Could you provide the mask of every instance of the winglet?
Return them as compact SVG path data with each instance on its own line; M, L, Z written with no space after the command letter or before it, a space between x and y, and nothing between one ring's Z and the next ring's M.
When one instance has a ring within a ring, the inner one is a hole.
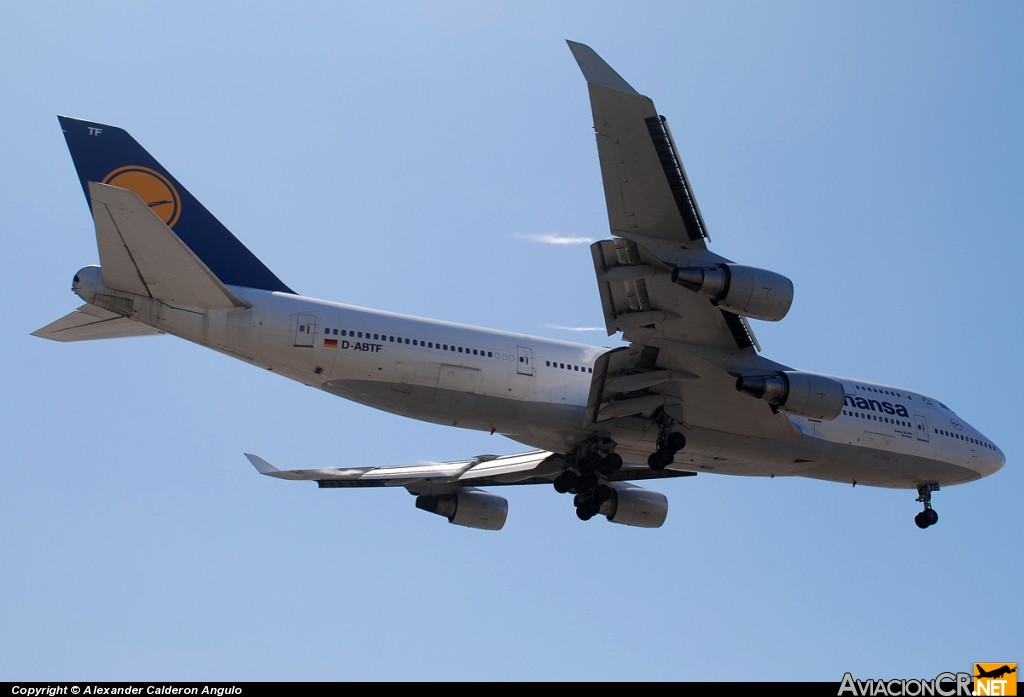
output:
M596 83L617 91L633 95L640 94L632 87L595 52L590 47L583 44L567 40L567 43L588 83Z
M266 475L273 475L277 473L281 471L269 463L265 460L254 454L245 453L246 457L259 473Z

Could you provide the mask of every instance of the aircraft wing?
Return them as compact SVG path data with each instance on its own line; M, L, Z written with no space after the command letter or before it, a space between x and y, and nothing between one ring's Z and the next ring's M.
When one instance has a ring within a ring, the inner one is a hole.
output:
M638 93L590 48L576 42L567 42L588 83L611 233L620 239L597 242L591 247L609 336L621 330L628 342L642 341L653 333L662 333L683 343L731 351L752 351L758 346L746 318L715 306L711 299L672 282L673 268L686 263L711 266L727 260L707 252L708 231L665 118L658 114L651 99Z
M723 307L722 300L677 282L681 268L714 273L731 262L707 250L708 231L665 118L657 113L652 100L636 91L588 46L568 41L588 85L612 239L597 241L591 248L608 336L620 332L629 346L604 355L594 369L585 427L592 428L612 419L636 416L649 418L661 408L681 423L684 407L688 423L727 430L738 418L753 422L752 431L778 434L789 425L765 403L736 392L736 373L776 370L782 367L758 356L759 346L746 317ZM748 286L770 298L769 283L755 280Z
M611 230L616 235L636 234L687 246L704 247L709 236L691 187L664 118L658 115L651 99L638 93L588 46L570 41L569 45L588 83Z
M470 487L522 484L549 484L562 471L563 459L561 455L546 451L531 451L512 455L481 455L463 460L396 466L281 470L257 455L246 453L246 457L261 474L287 480L316 481L321 488L370 487L401 486L416 494L436 493ZM647 468L625 467L607 478L611 481L629 481L691 475L687 472L664 471L655 472Z
M525 453L505 456L481 455L469 459L401 466L280 470L258 456L249 453L245 455L261 474L283 479L317 481L321 487L363 487L404 486L418 493L424 490L451 489L486 483L523 483L527 479L542 478L548 482L561 471L562 457L546 451L532 451Z

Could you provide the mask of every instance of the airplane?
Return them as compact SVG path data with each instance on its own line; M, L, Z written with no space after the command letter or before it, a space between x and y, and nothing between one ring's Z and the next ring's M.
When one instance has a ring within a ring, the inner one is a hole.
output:
M588 46L570 41L568 45L588 85L611 236L590 246L608 336L621 335L621 347L598 347L353 306L300 295L276 276L124 129L64 116L58 117L93 218L101 265L85 266L74 275L72 290L86 304L32 334L60 342L161 334L172 334L329 393L394 414L432 423L501 434L531 450L511 455L484 454L457 460L384 467L362 466L281 470L255 454L245 455L259 473L284 480L314 481L322 488L401 486L415 496L416 507L468 528L499 530L507 522L508 500L488 489L542 483L572 497L577 517L655 529L667 520L668 497L638 482L708 473L768 477L796 476L850 484L916 490L921 507L914 520L922 530L938 522L931 495L941 487L970 482L997 472L1006 463L1002 450L939 400L909 389L796 369L763 356L748 319L781 321L793 304L792 280L776 272L738 264L708 250L709 233L665 117Z
M977 673L974 677L979 678L989 678L998 679L1003 677L1008 674L1016 673L1016 667L1012 667L1008 665L1004 665L990 671L983 670L980 666L976 666Z

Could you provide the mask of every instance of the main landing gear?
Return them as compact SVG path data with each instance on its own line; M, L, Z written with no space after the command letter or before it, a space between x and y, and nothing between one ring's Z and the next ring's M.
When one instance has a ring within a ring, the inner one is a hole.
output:
M586 521L598 514L602 505L612 497L612 490L607 485L607 476L619 470L623 464L622 457L611 450L616 445L609 440L587 442L566 456L566 466L553 482L553 486L558 493L575 493L574 502L579 519Z
M686 444L685 436L680 432L672 430L674 422L666 416L663 417L655 451L648 458L648 464L651 469L658 471L663 470L674 461L675 454L684 448Z
M918 486L917 490L919 495L916 501L923 504L924 510L919 513L915 516L915 523L920 529L925 529L937 523L938 521L938 513L932 508L931 499L932 492L939 490L939 485L935 483L926 483Z

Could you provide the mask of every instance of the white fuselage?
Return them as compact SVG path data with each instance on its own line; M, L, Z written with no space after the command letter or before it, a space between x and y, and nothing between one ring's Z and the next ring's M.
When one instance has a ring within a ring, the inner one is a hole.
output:
M533 448L567 453L600 429L583 425L595 360L609 349L391 313L283 293L229 287L251 309L221 310L176 309L150 298L133 296L133 319L325 391L402 416L445 425L500 433ZM778 412L765 418L784 420L785 427L770 438L734 420L705 425L697 419L682 424L688 442L670 469L761 476L799 476L885 487L915 487L926 482L947 485L971 481L998 470L1005 460L999 448L938 401L907 390L836 377L843 383L847 395L845 408L835 420L816 420ZM627 465L643 466L654 448L658 430L649 419L616 419L614 429L601 433L613 439ZM75 288L82 298L92 303L94 288Z

